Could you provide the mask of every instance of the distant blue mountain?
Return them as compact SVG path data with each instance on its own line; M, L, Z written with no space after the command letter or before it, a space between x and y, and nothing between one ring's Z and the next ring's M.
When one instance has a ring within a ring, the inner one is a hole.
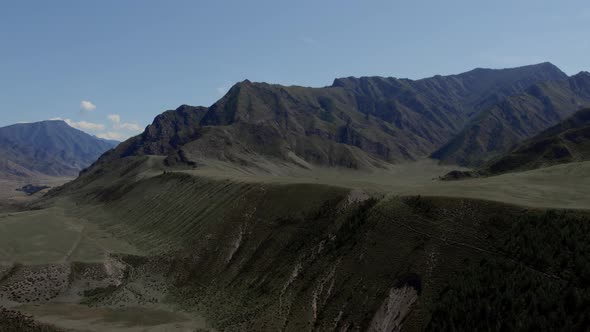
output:
M76 176L83 169L90 165L103 153L117 146L119 142L101 139L83 132L70 126L66 122L59 120L51 120L33 123L16 124L0 128L0 178L23 178L42 175L55 176Z

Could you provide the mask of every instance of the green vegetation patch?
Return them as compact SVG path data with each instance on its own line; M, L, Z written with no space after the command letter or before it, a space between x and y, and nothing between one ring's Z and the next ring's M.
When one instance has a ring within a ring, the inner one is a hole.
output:
M483 330L496 331L519 330L566 330L570 331L585 330L590 324L590 244L587 239L590 234L590 218L570 212L549 211L541 214L525 214L514 219L508 232L496 242L497 249L501 254L488 256L471 262L456 274L442 291L435 303L435 308L428 328L435 331L444 330L460 330L464 331Z

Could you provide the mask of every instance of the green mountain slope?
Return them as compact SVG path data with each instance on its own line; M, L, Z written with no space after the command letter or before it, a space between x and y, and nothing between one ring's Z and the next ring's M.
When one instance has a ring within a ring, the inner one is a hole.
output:
M91 224L105 231L96 234L86 231L86 236L70 257L101 256L107 233L128 242L138 249L135 255L109 253L108 264L63 262L57 258L60 276L38 274L35 285L49 285L30 291L26 281L17 278L42 268L34 266L16 266L12 274L0 281L0 295L19 303L30 303L41 307L54 305L53 299L75 298L92 308L178 305L182 308L205 315L219 331L283 331L391 330L408 331L455 329L463 330L488 329L500 320L507 329L516 326L534 329L573 328L584 325L590 284L586 238L590 231L586 212L553 212L469 199L391 196L383 198L355 194L351 189L315 184L273 184L207 178L174 171L163 172L162 157L124 157L100 169L96 168L38 203L38 208L56 209L69 200L69 204L61 207L69 222L84 220L87 230ZM43 210L36 210L31 221L38 220ZM75 292L79 297L66 296Z
M87 134L71 127L62 121L45 121L36 123L18 124L0 128L0 153L2 157L0 164L0 177L5 179L34 177L39 176L76 176L78 172L91 164L102 154L116 145L113 141L106 141Z
M524 93L515 95L508 98L475 117L460 133L441 148L431 155L445 163L467 166L481 166L485 161L509 151L521 142L558 123L580 109L590 106L590 73L583 72L570 78L566 81L551 81L538 83L526 89Z

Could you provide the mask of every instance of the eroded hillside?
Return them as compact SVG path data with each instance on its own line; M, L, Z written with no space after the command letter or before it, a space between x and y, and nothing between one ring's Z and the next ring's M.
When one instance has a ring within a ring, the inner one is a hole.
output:
M504 204L461 198L369 195L363 190L317 184L292 184L208 178L165 167L161 158L133 157L87 172L79 179L57 190L34 206L39 210L3 216L0 222L7 227L27 226L21 238L37 238L18 255L5 252L2 257L5 267L0 284L0 293L3 302L42 321L68 328L112 328L120 323L164 329L172 324L227 331L283 330L287 331L326 330L416 331L458 324L460 311L440 304L453 300L458 308L471 306L469 294L487 294L490 285L469 272L488 268L488 264L516 267L518 273L500 273L498 280L514 283L530 279L539 287L549 287L557 294L572 287L583 295L587 286L585 279L570 279L583 264L585 246L573 243L567 256L553 254L560 246L548 246L540 261L527 239L557 233L526 226L554 220L573 225L571 231L586 235L584 212L569 212L558 215ZM479 327L494 323L498 314L507 317L506 324L516 324L517 315L528 310L525 302L515 302L510 312L502 304L502 297L490 299L489 311L480 311L467 322ZM63 222L69 232L78 231L80 237L66 236L71 241L57 247L54 242L41 241L45 223L36 222L40 216L54 216L53 223ZM561 312L546 322L550 326L566 321L573 326L584 320L574 312ZM512 288L514 299L529 296L528 288ZM546 299L551 306L559 306L567 299L554 295ZM69 325L74 312L80 312L77 326ZM30 264L48 254L43 265ZM21 257L21 265L7 260L11 257ZM556 270L560 263L573 273ZM455 278L464 278L472 281L456 284ZM111 308L120 308L121 315L115 315ZM148 315L151 320L132 320ZM560 237L551 237L546 241L560 241ZM20 218L18 223L9 223L15 217Z

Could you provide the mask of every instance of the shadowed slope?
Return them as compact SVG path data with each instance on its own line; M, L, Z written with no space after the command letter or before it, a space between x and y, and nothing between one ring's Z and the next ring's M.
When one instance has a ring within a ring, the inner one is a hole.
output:
M482 174L493 175L510 172L527 170L550 166L564 163L590 160L590 108L576 112L573 116L527 141L521 146L504 156L491 161L482 167L480 171Z
M525 93L512 96L474 118L471 123L454 138L440 149L431 155L445 163L472 166L477 166L493 157L507 152L524 140L533 136L566 118L581 108L590 106L590 74L583 72L570 78L566 81L551 81L538 83L528 88Z

